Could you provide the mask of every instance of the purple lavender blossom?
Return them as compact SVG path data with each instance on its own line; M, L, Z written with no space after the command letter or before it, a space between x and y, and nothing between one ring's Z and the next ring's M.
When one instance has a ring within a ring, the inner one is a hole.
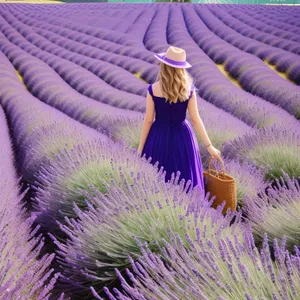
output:
M0 298L3 299L48 299L51 293L59 274L53 274L54 270L49 267L55 255L53 254L46 254L39 258L41 249L45 241L39 237L34 237L38 227L31 230L34 220L34 218L27 216L22 199L26 192L21 194L19 188L19 180L16 174L11 142L9 135L7 121L1 106L0 107L0 138L1 142L0 163L0 197L1 201L0 206L0 250L1 254L0 261L0 280L1 284L0 291ZM62 294L60 299L64 299Z
M74 209L77 215L77 220L67 218L66 225L60 225L61 230L67 235L66 243L59 242L57 239L53 238L59 249L57 253L63 270L64 289L71 289L74 284L84 290L91 284L97 292L107 285L113 283L116 279L114 269L124 270L129 264L128 255L137 258L143 253L138 247L147 241L149 247L154 253L158 251L164 240L169 241L173 239L169 234L171 230L177 232L182 237L189 233L194 240L195 234L195 227L200 228L215 243L215 234L219 231L221 236L235 232L239 235L243 227L237 217L237 222L230 227L228 225L233 215L223 216L221 210L212 209L209 202L195 189L187 194L183 188L184 184L177 185L154 180L145 172L141 172L141 176L133 175L133 184L129 184L129 179L121 188L119 183L113 180L107 186L108 193L104 194L99 192L98 188L91 187L90 191L80 191L88 203L88 210L84 211L74 204ZM192 247L189 239L181 247Z
M257 297L269 299L287 299L291 300L300 295L299 263L292 259L288 251L284 251L276 256L275 263L271 261L268 243L265 244L263 250L271 271L264 272L260 255L256 248L245 248L241 250L236 241L230 235L225 238L218 237L219 245L218 250L210 251L209 239L203 237L201 243L195 241L195 248L191 249L183 248L180 244L185 244L186 240L178 235L172 243L165 242L161 251L164 255L159 255L142 245L143 251L142 257L131 261L133 273L127 281L117 269L116 273L121 283L122 291L105 289L106 293L118 295L119 299L126 299L127 295L132 299L164 299L189 299L193 300L204 299L226 299L230 298L237 299L256 299ZM245 230L239 239L244 244L251 234L251 230ZM225 248L230 251L230 261L222 254ZM278 266L277 260L286 260L286 264ZM208 258L203 259L204 251L208 252ZM236 249L240 249L239 256ZM134 285L128 284L134 281ZM285 296L281 293L285 290Z
M249 218L249 222L252 224L254 236L258 245L262 243L264 237L264 233L266 233L273 239L280 239L285 236L286 243L286 247L289 251L293 252L295 245L299 246L299 211L298 212L299 204L299 194L300 192L299 179L290 177L287 173L282 170L283 175L278 179L276 179L275 186L268 189L268 194L264 193L259 197L246 197L245 204L245 209ZM280 253L282 252L277 246L274 251Z
M279 179L282 174L281 169L285 171L291 177L300 177L300 171L299 159L300 153L300 132L297 127L293 131L272 127L270 128L263 128L252 134L246 134L242 137L238 138L223 145L223 150L222 148L223 155L229 158L238 158L242 161L249 161L257 166L264 173L264 180L272 180Z

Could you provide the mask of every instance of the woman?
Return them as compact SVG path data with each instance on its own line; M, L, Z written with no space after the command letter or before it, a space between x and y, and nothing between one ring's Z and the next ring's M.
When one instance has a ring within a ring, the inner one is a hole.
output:
M180 48L170 46L166 52L154 55L161 63L157 80L154 84L150 84L148 88L146 110L146 114L144 119L140 143L138 149L138 153L147 158L151 157L151 163L159 162L159 167L163 166L166 173L165 181L170 180L172 172L180 171L180 176L179 180L183 179L192 181L192 187L199 186L204 192L204 186L202 165L197 140L190 124L186 119L186 112L188 109L193 126L206 146L209 153L214 157L221 160L220 151L213 146L207 134L202 121L199 116L195 89L192 83L192 79L186 69L192 67L186 60L186 52ZM155 113L155 120L153 123L154 117Z

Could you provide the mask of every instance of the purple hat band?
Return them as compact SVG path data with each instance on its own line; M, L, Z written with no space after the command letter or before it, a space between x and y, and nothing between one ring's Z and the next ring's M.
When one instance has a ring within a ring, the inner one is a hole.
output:
M157 54L153 56L157 57L160 60L167 63L168 64L174 66L172 67L185 68L190 68L191 66L188 62L184 61L181 61L183 62L173 60L166 57L165 58L165 53L161 53L163 54Z

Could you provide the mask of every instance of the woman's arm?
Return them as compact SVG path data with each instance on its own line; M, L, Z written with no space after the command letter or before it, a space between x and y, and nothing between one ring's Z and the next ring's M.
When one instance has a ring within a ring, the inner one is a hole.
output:
M188 110L193 126L203 142L207 148L208 151L212 156L221 160L220 151L214 147L213 146L209 138L204 125L200 117L198 109L197 101L197 97L195 91L194 91L191 98L189 99L188 106Z
M188 106L188 110L192 124L198 134L203 142L206 146L210 144L211 144L211 142L209 138L204 125L200 117L198 109L197 100L195 91L194 91L191 98L189 99Z
M154 119L154 110L155 112L154 103L152 97L148 91L146 101L146 113L144 119L142 130L141 137L138 149L138 153L141 154L143 150L145 142L147 138L152 124Z

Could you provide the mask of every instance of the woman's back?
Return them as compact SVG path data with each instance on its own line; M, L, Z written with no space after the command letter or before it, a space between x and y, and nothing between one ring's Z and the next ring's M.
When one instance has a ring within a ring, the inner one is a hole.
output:
M156 93L153 92L153 86L151 83L148 88L148 90L153 99L155 107L155 120L159 122L170 123L179 123L183 122L186 118L186 114L188 105L188 101L192 95L193 91L193 85L190 93L189 98L184 101L179 101L179 100L175 103L169 103L164 97L160 96L156 96ZM156 90L157 94L159 93Z

